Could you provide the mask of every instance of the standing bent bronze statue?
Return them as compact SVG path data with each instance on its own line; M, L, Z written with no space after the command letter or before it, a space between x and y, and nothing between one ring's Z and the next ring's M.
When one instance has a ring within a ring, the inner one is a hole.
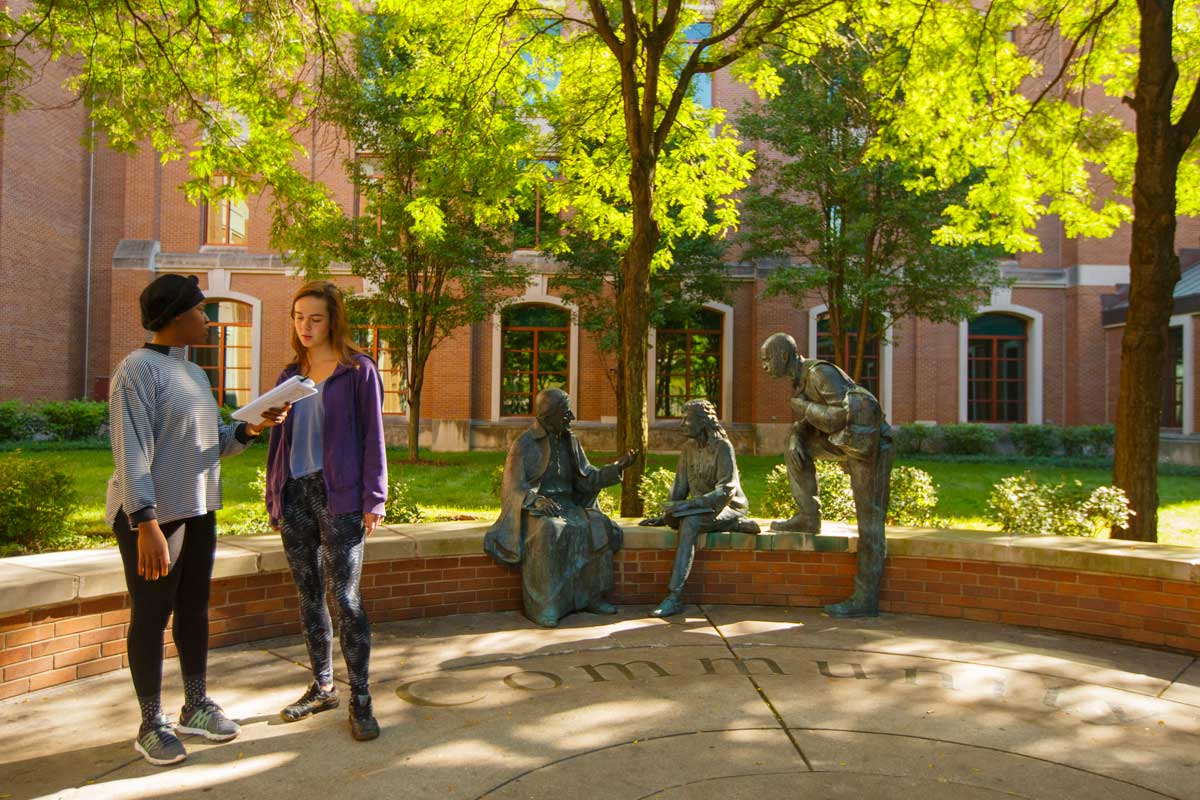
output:
M814 458L843 462L850 475L858 528L857 570L852 597L824 608L832 617L877 616L879 608L879 593L886 548L884 524L889 500L890 472L893 456L891 433L878 400L833 363L799 356L794 339L785 333L777 333L765 339L760 352L763 369L774 378L791 378L793 392L789 403L795 421L786 454L788 477L797 512L792 518L772 524L772 530L820 533L821 517Z

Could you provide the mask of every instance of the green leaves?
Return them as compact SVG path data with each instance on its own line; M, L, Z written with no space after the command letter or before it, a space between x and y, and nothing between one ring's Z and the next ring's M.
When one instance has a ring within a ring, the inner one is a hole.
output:
M947 222L938 232L939 242L957 244L995 244L1011 251L1036 251L1041 248L1032 228L1040 217L1053 213L1061 219L1069 236L1105 237L1129 219L1135 149L1130 113L1119 100L1133 96L1138 62L1139 14L1133 0L1091 4L1074 0L994 0L981 10L967 0L949 0L933 4L902 2L876 6L855 25L860 35L904 31L866 74L870 88L885 98L883 135L872 143L871 157L913 160L923 173L921 186L950 187L970 174L978 180L966 196L946 210ZM1174 49L1181 74L1176 89L1177 118L1200 79L1198 10L1194 5L1176 5ZM1200 149L1193 144L1180 168L1177 186L1181 213L1197 212Z

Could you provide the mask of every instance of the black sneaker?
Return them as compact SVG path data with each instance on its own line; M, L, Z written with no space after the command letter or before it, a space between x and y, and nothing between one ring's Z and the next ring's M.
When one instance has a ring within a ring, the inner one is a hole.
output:
M349 713L349 719L352 736L356 741L365 741L377 738L380 733L380 727L372 712L372 701L370 695L356 695L352 696Z
M280 713L283 720L290 722L300 720L313 714L338 707L339 701L336 685L327 690L321 689L318 683L314 682L300 699L284 708Z

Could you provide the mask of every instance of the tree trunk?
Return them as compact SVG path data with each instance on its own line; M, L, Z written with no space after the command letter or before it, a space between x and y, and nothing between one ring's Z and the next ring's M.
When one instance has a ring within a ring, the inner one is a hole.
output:
M616 421L614 434L614 448L619 457L624 451L626 421L624 385L625 387L624 371L622 367L622 352L618 349L613 387L616 397Z
M419 461L420 412L425 364L425 359L419 360L414 355L410 362L410 376L408 408L408 461L414 463Z
M1175 251L1177 172L1182 152L1179 136L1171 121L1172 97L1179 73L1172 59L1172 4L1163 0L1141 0L1140 61L1133 107L1136 114L1137 155L1134 178L1129 310L1123 335L1113 483L1125 491L1135 513L1127 530L1112 529L1112 537L1157 542L1157 468L1161 415L1161 375L1174 287L1180 276L1180 263Z
M643 512L643 504L638 492L640 477L644 473L648 433L646 394L651 262L659 240L659 229L653 217L652 204L653 200L654 158L649 153L635 154L629 180L632 200L633 234L629 247L621 261L621 288L619 294L619 310L621 330L621 372L623 379L622 395L624 403L624 441L618 443L618 454L631 450L637 451L637 458L624 474L621 503L621 516L640 516Z

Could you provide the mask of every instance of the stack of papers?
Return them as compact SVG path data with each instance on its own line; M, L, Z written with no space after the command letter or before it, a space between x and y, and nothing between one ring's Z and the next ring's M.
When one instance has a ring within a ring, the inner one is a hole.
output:
M233 412L232 418L252 424L256 424L262 421L264 412L272 408L281 408L286 403L293 403L318 393L314 384L307 378L297 375L290 378L249 403Z

